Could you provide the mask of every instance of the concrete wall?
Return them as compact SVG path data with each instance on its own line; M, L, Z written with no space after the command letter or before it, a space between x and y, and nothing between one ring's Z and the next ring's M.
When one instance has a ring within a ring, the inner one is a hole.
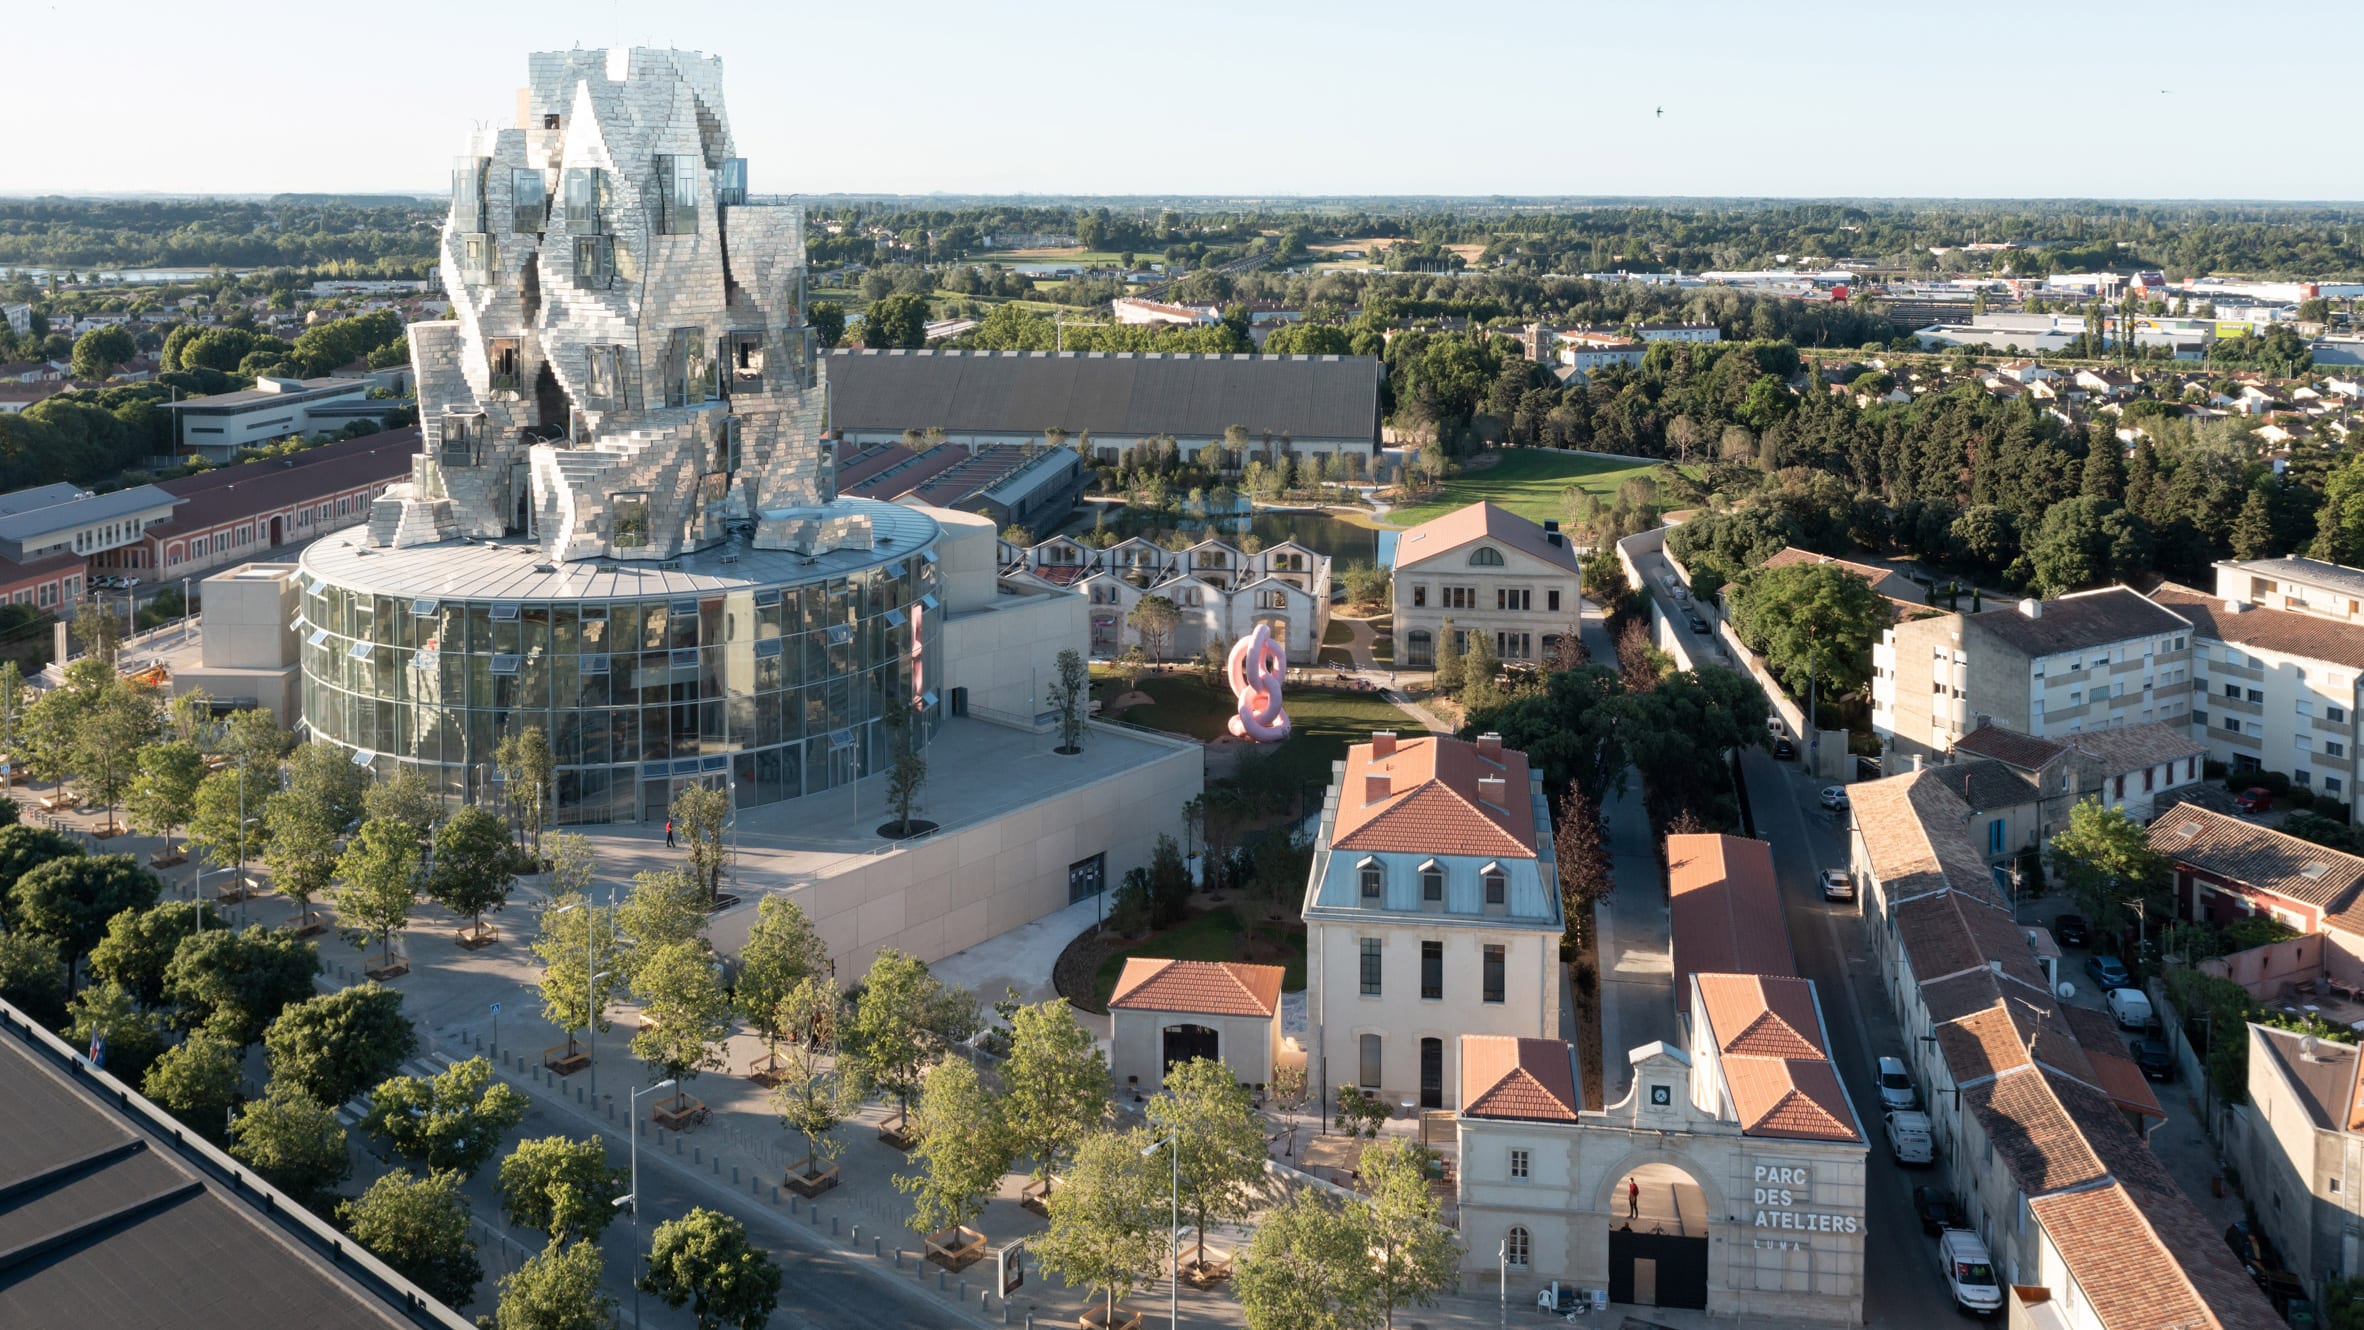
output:
M297 662L299 635L293 625L300 605L300 592L295 579L298 569L293 563L249 563L205 579L202 585L202 660L205 667L227 669L278 669Z
M947 620L940 664L943 695L948 701L951 688L966 688L970 713L1006 723L1034 724L1037 716L1049 709L1045 697L1057 677L1056 656L1062 649L1086 650L1088 605L1082 596L1055 593L1023 596L997 596L984 609L954 614Z
M931 962L1069 905L1069 865L1104 853L1111 887L1132 867L1146 866L1158 835L1183 839L1181 807L1203 790L1203 754L1198 744L1125 731L1121 737L1165 749L1152 760L998 816L947 829L924 839L845 856L778 884L812 919L835 959L841 981L851 983L864 973L879 950L890 946ZM756 913L752 900L714 919L709 934L717 949L730 954L743 945Z
M2315 979L2324 967L2324 934L2317 933L2255 947L2198 962L2194 969L2240 984L2258 999L2279 1000L2283 984Z
M1162 1088L1164 1030L1171 1025L1200 1025L1216 1031L1219 1056L1232 1070L1235 1079L1253 1086L1269 1083L1281 1037L1279 1012L1269 1018L1213 1016L1204 1014L1115 1009L1110 1012L1110 1074L1119 1095L1158 1093Z

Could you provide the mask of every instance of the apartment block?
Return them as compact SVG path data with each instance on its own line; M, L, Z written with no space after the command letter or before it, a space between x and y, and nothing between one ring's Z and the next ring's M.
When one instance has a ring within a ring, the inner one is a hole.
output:
M2238 597L2212 597L2170 584L2153 593L2156 601L2195 624L2190 703L2194 738L2205 738L2209 757L2236 771L2267 770L2287 773L2293 785L2353 803L2358 777L2358 687L2364 684L2364 619L2280 608ZM2319 597L2310 603L2282 584L2267 594L2273 602L2330 605ZM2220 567L2220 592L2231 578Z

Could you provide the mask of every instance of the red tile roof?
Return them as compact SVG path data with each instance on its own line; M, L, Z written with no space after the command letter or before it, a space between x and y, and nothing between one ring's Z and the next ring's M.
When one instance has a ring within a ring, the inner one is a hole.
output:
M207 530L223 523L313 502L373 484L394 482L409 477L411 458L420 451L421 435L415 426L334 442L287 457L227 465L160 483L157 487L183 500L166 520L143 529L142 539L148 541Z
M2344 853L2237 817L2219 813L2188 803L2180 803L2151 822L2147 835L2150 848L2184 866L2329 911L2345 909L2364 884L2364 857Z
M1828 1057L1821 1018L1811 982L1796 977L1743 974L1700 974L1695 977L1701 1003L1743 1133L1754 1136L1847 1141L1860 1140L1853 1111Z
M1348 749L1332 842L1334 850L1535 858L1537 839L1526 755L1495 743L1492 757L1480 751L1480 744L1440 735L1395 740L1389 755L1374 759L1369 742ZM1480 780L1488 776L1502 779L1501 807L1481 799ZM1387 778L1387 794L1368 800L1371 776Z
M1676 991L1683 994L1693 973L1792 975L1796 967L1767 842L1720 834L1670 835L1666 841L1672 921L1672 951Z
M1244 1017L1269 1018L1277 1011L1283 973L1282 967L1244 963L1128 957L1109 1005L1114 1008Z
M1557 545L1551 543L1543 526L1490 503L1479 502L1404 531L1397 541L1398 568L1425 561L1486 538L1542 561L1558 565L1573 573L1578 571L1578 560L1572 544L1564 535Z
M1461 1038L1461 1112L1466 1116L1576 1122L1581 1102L1575 1088L1574 1047L1560 1040L1465 1034Z

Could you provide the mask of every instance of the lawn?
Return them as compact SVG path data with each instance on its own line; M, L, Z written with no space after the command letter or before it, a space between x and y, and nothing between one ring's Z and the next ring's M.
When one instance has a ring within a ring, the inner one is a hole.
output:
M1258 752L1265 761L1276 764L1270 774L1276 789L1327 785L1332 761L1342 758L1349 744L1366 741L1373 730L1391 729L1417 733L1418 723L1376 693L1311 687L1286 687L1282 702L1292 721L1292 734L1282 744ZM1196 674L1173 673L1143 679L1141 688L1154 702L1123 711L1115 717L1134 724L1208 741L1224 734L1237 706L1227 687L1205 685Z
M1623 481L1637 477L1655 475L1666 464L1653 462L1629 464L1552 449L1527 448L1498 451L1494 464L1447 479L1436 498L1390 511L1387 519L1404 528L1417 525L1480 501L1489 501L1532 520L1563 519L1568 516L1561 495L1571 485L1579 485L1610 502Z
M1260 918L1246 924L1232 906L1222 906L1205 912L1106 957L1096 974L1094 993L1097 1006L1104 1011L1128 956L1213 961L1233 961L1284 965L1283 989L1289 991L1303 990L1306 983L1306 935L1301 923L1292 919L1269 920Z

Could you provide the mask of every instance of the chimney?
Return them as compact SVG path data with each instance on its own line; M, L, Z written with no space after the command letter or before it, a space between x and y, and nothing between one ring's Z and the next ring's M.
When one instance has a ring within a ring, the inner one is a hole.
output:
M1389 798L1391 791L1391 777L1384 773L1367 773L1365 777L1363 805L1367 806Z
M2018 600L2016 609L2022 616L2032 620L2040 619L2042 611L2042 601L2031 598Z
M1373 760L1383 759L1391 756L1395 750L1396 733L1392 731L1373 731L1371 737L1371 756Z
M1478 780L1478 792L1480 801L1496 808L1507 810L1507 782L1502 776L1484 776Z
M1497 763L1501 760L1502 748L1502 740L1499 732L1489 732L1479 735L1475 745L1480 756Z

